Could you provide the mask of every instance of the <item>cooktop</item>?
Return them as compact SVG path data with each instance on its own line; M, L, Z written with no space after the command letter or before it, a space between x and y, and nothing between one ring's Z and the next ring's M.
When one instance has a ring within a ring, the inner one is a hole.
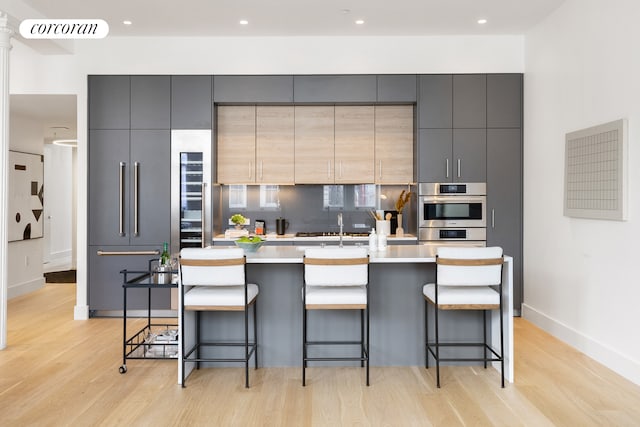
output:
M335 236L339 236L339 232L330 232L324 231L326 232L311 231L313 232L298 232L294 235L297 237L320 237ZM344 232L343 234L344 236L359 237L365 237L369 234L365 232Z

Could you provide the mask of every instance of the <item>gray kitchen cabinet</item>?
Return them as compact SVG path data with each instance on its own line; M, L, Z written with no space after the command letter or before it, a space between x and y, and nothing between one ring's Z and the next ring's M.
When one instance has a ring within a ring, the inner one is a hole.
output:
M453 128L452 118L453 110L453 75L420 75L418 79L418 128Z
M293 80L294 88L294 102L325 103L353 102L354 103L375 103L377 99L377 79L376 75L312 75L307 76L294 76Z
M485 74L473 74L467 75L461 74L453 75L453 128L486 128L486 102L487 98L486 83L487 78Z
M417 84L416 75L377 75L377 102L415 102L417 98Z
M495 245L503 247L504 253L514 257L513 275L514 303L514 309L519 316L523 299L522 260L522 220L523 216L522 199L523 192L522 175L522 130L515 129L487 129L487 245Z
M449 182L451 179L451 168L453 133L453 129L418 129L418 182Z
M522 128L522 74L491 74L487 76L487 128Z
M171 76L171 129L212 129L213 83L213 78L209 75L182 75L178 76Z
M88 76L88 121L89 129L130 129L130 76L112 75L110 76Z
M131 98L130 102L131 116L131 129L170 129L171 106L170 104L171 88L170 76L158 76L132 76L130 82Z
M223 75L219 76L214 76L214 101L217 103L289 103L293 102L293 76L272 75L252 76L240 76Z
M88 280L89 284L88 299L91 317L98 316L120 316L123 308L123 277L120 271L124 269L139 271L147 271L149 267L149 259L158 259L158 255L141 255L140 253L148 253L157 250L158 246L117 246L109 247L97 245L88 247ZM127 310L142 310L147 308L147 289L130 289L127 293ZM151 308L157 310L166 310L170 305L170 289L157 289L152 292ZM114 255L113 252L120 252L122 255ZM130 255L130 253L137 253L140 255Z
M89 245L125 245L129 244L161 246L163 242L169 241L170 231L170 207L168 202L170 183L170 135L168 130L91 130L89 134Z
M419 129L418 140L418 152L419 156L418 165L418 182L484 182L486 178L486 129Z
M452 165L451 169L452 177L452 182L486 182L486 129L453 129L453 140Z

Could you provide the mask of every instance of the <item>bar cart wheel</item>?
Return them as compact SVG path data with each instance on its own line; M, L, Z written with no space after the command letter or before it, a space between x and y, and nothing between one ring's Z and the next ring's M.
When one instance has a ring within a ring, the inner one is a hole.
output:
M126 365L123 365L119 367L119 373L121 374L125 374L127 371L127 369Z

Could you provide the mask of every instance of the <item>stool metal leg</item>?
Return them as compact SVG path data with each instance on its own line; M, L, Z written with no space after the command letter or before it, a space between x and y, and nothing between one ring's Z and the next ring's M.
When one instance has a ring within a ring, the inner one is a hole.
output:
M424 314L425 342L425 368L428 369L429 367L429 351L428 330L428 302L425 298L424 303L425 305L424 310Z
M360 346L361 350L361 367L364 367L365 359L364 361L365 353L365 343L364 338L365 340L364 319L364 310L360 310L360 314L361 334Z
M483 339L484 349L483 347L484 355L484 367L486 370L487 366L487 315L487 310L482 310L483 318Z
M368 299L367 297L366 320L366 335L367 333L366 342L366 385L369 386L370 384L369 377L370 377L369 373L370 369L370 316Z
M254 356L254 361L255 369L258 369L258 350L257 329L257 303L258 302L254 301L253 306L254 328L254 341L255 345Z
M436 303L434 307L435 321L434 319L435 329L435 345L436 355L435 359L436 365L437 387L440 388L440 363L439 350L440 346L439 341L439 332L438 317L439 310ZM437 299L437 289L436 291L436 301Z
M245 355L245 388L249 388L249 350L248 337L249 333L248 328L249 328L248 323L248 308L245 304L244 313L244 326L245 332L244 336L245 340L244 339Z
M303 303L303 347L302 351L303 355L302 366L302 385L304 386L306 385L305 381L305 377L307 362L307 312L304 300Z

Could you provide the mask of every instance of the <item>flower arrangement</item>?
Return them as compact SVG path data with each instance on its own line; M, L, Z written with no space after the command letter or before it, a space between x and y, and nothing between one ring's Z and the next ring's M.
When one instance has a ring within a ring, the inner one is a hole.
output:
M411 197L412 193L411 191L402 190L401 194L400 195L395 204L395 208L398 213L401 214L406 203L408 203Z

